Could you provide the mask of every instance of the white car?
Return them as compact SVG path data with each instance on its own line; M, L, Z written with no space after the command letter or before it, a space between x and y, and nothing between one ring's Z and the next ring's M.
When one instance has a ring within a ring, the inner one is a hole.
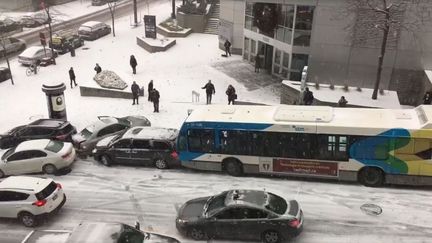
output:
M64 142L46 139L39 139L37 140L31 140L22 142L18 146L5 150L0 151L0 178L9 175L17 175L31 173L44 172L51 175L60 169L70 167L76 157L76 153L71 143Z
M43 59L46 58L56 57L57 55L55 52L53 53L50 48L45 48L45 50L43 46L31 46L21 53L18 57L18 62L24 65L29 65L34 64Z
M26 44L24 40L19 39L11 37L7 38L0 40L4 43L0 43L0 58L4 56L3 55L21 51L25 49L26 48ZM4 49L3 47L4 44Z
M17 218L27 227L32 227L36 226L40 218L44 217L56 212L64 205L66 198L61 185L48 178L42 178L22 176L14 176L5 179L0 182L0 217L5 218Z

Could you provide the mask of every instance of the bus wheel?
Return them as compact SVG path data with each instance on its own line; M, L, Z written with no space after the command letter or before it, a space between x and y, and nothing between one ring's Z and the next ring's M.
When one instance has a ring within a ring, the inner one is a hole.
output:
M232 176L241 176L243 173L243 169L241 164L239 161L232 159L230 159L225 162L224 167L227 173Z
M382 185L384 181L384 174L382 170L378 168L372 167L364 167L359 173L359 182L366 186L373 187L378 187Z

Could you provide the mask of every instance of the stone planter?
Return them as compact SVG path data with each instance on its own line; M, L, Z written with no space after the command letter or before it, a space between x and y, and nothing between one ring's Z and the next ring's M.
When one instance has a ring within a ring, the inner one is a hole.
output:
M183 29L183 31L171 31L167 29L162 26L158 25L160 26L157 26L157 33L167 37L177 37L182 38L187 37L191 32L192 34L192 29L188 28Z

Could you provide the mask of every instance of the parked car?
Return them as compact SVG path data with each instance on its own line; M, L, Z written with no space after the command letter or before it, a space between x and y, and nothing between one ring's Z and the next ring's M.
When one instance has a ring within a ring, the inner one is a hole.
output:
M62 30L55 33L54 32L52 39L52 44L50 41L49 46L50 47L52 46L55 51L62 54L69 52L72 47L75 49L84 45L84 40L77 34L75 30Z
M266 243L276 243L296 236L302 231L303 225L303 213L297 201L293 200L288 202L284 199L272 193L266 191L252 190L229 190L214 196L203 197L191 200L187 202L179 209L176 221L176 227L181 233L189 236L196 240L202 240L207 237L224 238L247 240L261 240Z
M50 139L69 142L72 141L72 135L77 133L76 129L70 122L57 119L39 119L30 123L31 124L16 127L12 129L4 134L0 135L0 149L10 148L16 146L20 143L27 140L42 139Z
M88 126L79 133L72 137L74 144L80 156L84 156L91 155L92 151L96 145L98 141L112 135L122 134L128 129L132 127L139 126L149 126L151 125L150 121L146 118L142 116L128 116L120 118L113 117L107 116L99 116L97 121L92 124Z
M39 11L41 12L37 12L25 15L21 17L20 21L22 26L29 28L32 28L40 26L49 22L49 19L47 13L44 11Z
M4 67L0 67L0 82L6 81L7 80L11 78L12 76L9 68Z
M0 178L10 175L17 175L43 172L49 174L54 174L60 169L69 168L74 161L76 157L75 151L71 143L64 142L46 139L40 139L38 140L33 140L22 142L18 146L10 148L6 150L0 150Z
M109 2L116 2L119 0L92 0L92 6L100 6L105 4Z
M0 32L3 33L21 32L23 29L20 22L18 21L13 20L12 18L7 17L5 18L0 19Z
M29 233L21 243L46 243L48 242L41 239L55 239L54 243L130 243L180 243L177 239L167 236L159 234L141 231L138 227L135 228L123 223L105 222L82 222L72 230L35 230Z
M26 44L23 40L12 37L7 37L9 38L4 38L0 40L1 41L3 41L4 42L0 44L0 58L1 58L5 55L12 53L19 52L25 49L26 48ZM4 49L3 47L4 44Z
M35 64L38 62L40 62L44 59L49 59L57 56L57 52L52 52L50 48L45 48L42 46L32 46L28 48L18 56L18 62L24 65L28 65Z
M132 127L122 135L120 134L107 137L99 141L93 151L94 158L107 166L114 164L145 165L157 167L159 169L166 169L173 166L177 166L180 164L177 153L175 150L175 141L178 135L178 130L167 128L145 127Z
M7 218L17 218L27 227L33 227L37 225L40 219L57 212L64 204L66 201L66 196L63 191L61 184L55 182L49 178L42 178L22 176L13 176L7 178L0 182L0 217Z
M90 21L83 24L79 27L78 32L79 36L85 40L95 40L103 36L107 35L111 33L111 27L108 25L104 23L96 21Z

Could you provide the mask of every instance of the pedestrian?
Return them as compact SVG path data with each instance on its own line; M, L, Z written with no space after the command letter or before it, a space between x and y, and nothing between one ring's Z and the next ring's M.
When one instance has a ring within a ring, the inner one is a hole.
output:
M229 39L227 39L224 44L226 54L225 54L228 58L228 55L231 56L231 50L230 52L231 43L227 40Z
M345 98L344 96L341 96L340 100L338 102L339 107L346 107L346 106L348 102Z
M257 54L255 57L255 72L258 73L259 73L261 64L260 56Z
M96 72L96 74L99 74L102 70L98 63L96 63L96 65L94 69Z
M150 94L151 98L151 100L153 103L154 108L154 112L159 112L159 101L160 95L157 89L153 88Z
M148 101L152 102L150 101L152 101L151 98L151 92L153 89L153 80L151 80L148 85Z
M70 52L71 56L71 57L75 57L75 46L73 41L71 41L68 47L69 47Z
M130 59L130 66L132 67L133 73L134 74L136 74L136 70L137 62L133 54L132 56L131 54Z
M75 87L77 86L76 79L75 81L76 77L72 66L69 70L70 84L72 90L73 86L74 83Z
M206 90L206 94L207 98L206 100L206 104L211 104L212 96L214 93L215 95L215 88L213 84L212 85L211 80L209 80L207 84L203 87L201 88Z
M140 89L138 85L137 85L135 81L133 81L133 83L131 87L132 94L133 98L133 104L131 105L135 105L135 99L136 101L137 106L139 104L138 99Z
M304 92L303 101L305 105L310 105L312 104L314 99L313 92L308 89L310 88L306 87Z
M427 91L424 96L423 99L423 104L427 104L430 105L432 101L432 96L431 91Z
M230 105L232 103L233 106L234 104L235 99L237 99L237 95L235 89L232 85L229 85L226 91L226 94L228 98L228 105Z

